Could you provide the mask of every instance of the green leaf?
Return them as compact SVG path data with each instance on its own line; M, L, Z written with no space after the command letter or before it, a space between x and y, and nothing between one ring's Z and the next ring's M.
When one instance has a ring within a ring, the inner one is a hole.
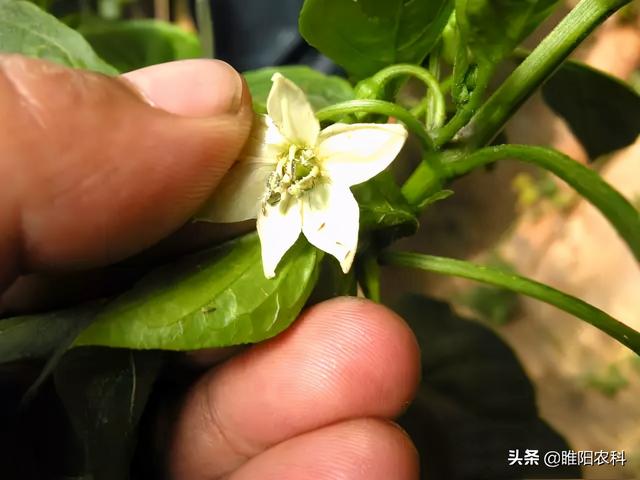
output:
M191 350L258 342L276 335L290 325L302 308L316 282L321 254L302 239L285 256L274 279L264 278L258 235L251 234L211 250L204 251L153 271L136 284L133 288L110 303L98 314L96 320L78 338L76 345L95 345L141 349Z
M318 110L328 106L355 98L353 87L344 79L337 76L329 76L305 66L293 66L271 67L245 72L244 75L252 95L255 109L261 113L266 113L266 103L272 84L271 79L274 73L278 72L293 82L305 92L314 110Z
M595 171L552 149L523 145L501 145L493 147L489 147L478 150L457 160L453 160L442 165L445 176L450 179L465 174L474 169L499 160L514 158L540 167L553 173L570 185L601 212L614 227L636 257L640 262L640 213L628 200L612 187Z
M47 382L30 404L23 403L24 393L36 372L37 363L21 362L0 367L0 446L0 478L5 479L37 480L54 479L82 480L84 469L81 449L62 405L53 387L53 382Z
M394 308L411 326L421 347L423 377L416 398L399 422L411 436L422 458L422 478L451 480L525 478L577 478L581 475L577 465L546 469L541 461L539 465L509 465L506 460L509 450L519 449L522 456L525 449L537 449L541 452L571 450L566 442L539 417L533 386L511 349L491 330L476 322L469 321L454 314L448 305L419 295L412 295L405 298Z
M559 0L455 0L456 17L463 41L479 62L483 64L495 65L504 58L546 18L557 4Z
M54 373L55 385L70 420L84 448L86 477L95 480L121 480L129 478L130 463L136 443L137 426L162 363L162 355L158 352L142 352L101 348L78 348L70 351L65 355Z
M441 190L429 196L423 201L419 205L417 208L419 211L423 211L425 209L436 203L447 199L452 196L455 192L451 190L445 189L446 190Z
M565 119L573 132L586 149L591 160L632 144L640 134L640 95L626 84L604 73L577 62L565 62L561 68L554 74L542 88L543 98L554 111Z
M171 61L202 57L202 51L198 37L194 34L190 33L175 25L163 21L148 19L111 21L94 18L79 25L77 29L87 40L99 55L116 67L119 71L125 72L152 65Z
M638 354L640 354L640 334L601 310L579 299L564 293L544 284L508 272L455 259L405 252L383 252L380 258L385 264L397 266L415 268L436 273L461 277L508 289L545 302L573 315L589 323L612 337Z
M117 70L98 57L83 37L78 33L65 25L51 15L45 12L29 2L12 0L0 0L0 53L16 53L48 60L71 67L91 70L110 75L118 74Z
M448 20L453 8L453 0L306 0L301 11L299 23L300 33L309 44L332 59L356 79L364 78L387 66L398 63L421 63L436 44Z
M15 317L0 320L0 364L22 360L47 358L53 354L57 349L69 346L82 330L92 321L100 307L101 303L94 303L88 305L50 313Z
M364 183L352 187L352 191L360 207L360 220L361 230L372 232L382 232L390 239L411 235L417 231L419 225L415 211L408 203L390 172L385 171Z

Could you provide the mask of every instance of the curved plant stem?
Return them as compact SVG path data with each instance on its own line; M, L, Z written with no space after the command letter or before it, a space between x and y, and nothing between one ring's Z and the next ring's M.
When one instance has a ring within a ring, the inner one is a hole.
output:
M448 258L405 252L383 252L379 259L383 264L403 267L416 268L431 272L465 278L500 287L537 299L554 306L575 316L585 321L599 329L640 355L640 334L631 328L612 317L603 311L581 300L533 280L496 269L467 262Z
M426 97L420 101L420 103L412 108L411 107L410 113L417 118L419 118L424 115L425 115L428 110L429 101Z
M482 149L458 159L451 161L442 161L440 168L442 173L448 180L466 174L472 170L499 160L514 158L538 166L555 174L570 185L605 216L618 232L627 244L637 259L640 261L640 214L630 202L609 184L595 171L554 150L540 147L521 145L502 145Z
M433 150L434 146L431 138L420 121L415 118L411 113L402 107L393 103L380 100L351 100L326 107L316 112L316 116L320 122L332 119L342 117L349 114L362 112L363 113L374 113L396 118L400 121L419 138L423 146L427 150Z
M434 126L438 127L444 123L446 116L446 104L443 92L441 90L440 85L436 77L428 70L417 65L407 64L396 64L383 69L376 73L371 80L383 87L391 80L397 77L409 75L421 80L427 87L429 92L428 96L430 100L429 105L434 107L431 114L433 119L433 125L427 125L430 127Z
M476 112L482 102L484 94L490 82L494 69L487 65L478 69L478 73L477 84L468 102L459 109L446 125L437 130L434 135L434 142L436 147L440 147L451 141L458 133L470 120Z

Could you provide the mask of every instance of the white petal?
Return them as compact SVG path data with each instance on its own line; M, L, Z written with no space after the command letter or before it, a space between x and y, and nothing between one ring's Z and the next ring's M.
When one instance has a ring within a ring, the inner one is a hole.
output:
M318 156L322 164L323 174L336 181L350 186L361 183L373 177L385 169L396 157L402 148L407 138L407 131L404 126L397 124L335 124L321 131L319 138L317 150Z
M344 274L350 270L357 249L359 222L359 207L349 188L343 185L327 182L316 185L304 198L302 214L303 218L303 232L309 242L318 248L332 255L339 261Z
M261 202L266 190L267 177L274 171L279 153L286 148L286 141L272 121L265 115L256 115L247 141L236 162L223 178L214 193L194 217L198 220L220 223L230 223L257 218Z
M268 114L279 129L281 134L295 144L312 147L316 144L320 130L320 125L305 94L299 87L279 73L275 73L272 78L273 85L270 91L267 101L267 110Z
M266 189L267 178L274 170L273 165L265 165L237 162L221 181L214 193L194 217L198 220L220 223L232 223L257 218Z
M278 155L284 150L288 149L288 142L280 133L279 129L267 115L255 115L250 134L246 143L238 158L238 162L276 164Z
M292 198L288 206L283 212L282 203L274 206L267 205L263 214L261 209L258 217L257 228L261 243L263 268L266 278L273 278L275 275L275 270L284 255L296 241L300 234L302 221L300 203L295 199Z

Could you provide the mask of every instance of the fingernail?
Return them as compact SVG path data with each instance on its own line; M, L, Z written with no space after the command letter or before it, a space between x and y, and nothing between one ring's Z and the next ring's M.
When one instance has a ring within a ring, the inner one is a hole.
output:
M151 66L122 75L135 87L151 105L177 115L192 117L208 117L223 114L234 114L241 108L244 89L244 83L239 73L228 64L222 61L201 59L199 60L186 60Z

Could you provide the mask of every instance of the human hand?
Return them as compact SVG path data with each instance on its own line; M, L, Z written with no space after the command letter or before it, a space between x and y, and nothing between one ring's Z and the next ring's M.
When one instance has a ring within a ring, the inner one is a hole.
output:
M252 116L250 98L239 75L225 63L212 61L188 61L148 68L125 75L128 81L61 67L50 63L17 56L0 56L0 177L2 184L0 191L0 289L10 284L18 274L40 271L79 269L105 265L125 258L155 243L183 225L203 202L236 158L249 132Z
M227 479L240 480L305 480L343 479L356 480L406 480L418 478L417 454L406 434L389 421L406 407L412 398L419 379L419 350L412 332L402 319L382 306L357 298L337 298L310 308L285 332L238 355L212 370L193 386L181 409L169 449L172 478L183 480Z
M224 63L212 61L189 61L153 67L125 75L128 81L103 77L17 56L0 57L0 178L3 184L0 193L0 290L10 285L22 273L92 268L118 261L147 248L183 225L206 199L237 156L247 136L252 116L249 96L239 76ZM224 478L242 479L295 478L404 479L417 478L417 457L409 439L389 421L407 405L416 387L419 373L418 350L414 337L402 320L382 307L362 300L339 298L311 308L283 335L245 351L213 370L193 386L180 411L171 442L169 468L173 477L185 480Z

